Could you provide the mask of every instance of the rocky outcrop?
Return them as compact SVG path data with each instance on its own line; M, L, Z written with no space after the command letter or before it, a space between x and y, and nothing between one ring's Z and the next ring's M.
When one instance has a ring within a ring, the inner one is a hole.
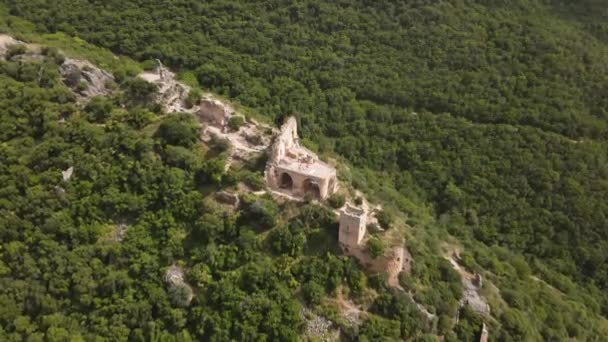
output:
M81 99L89 99L98 96L105 96L109 95L114 87L115 83L114 77L108 72L99 68L87 61L66 58L59 70L65 84Z
M14 45L25 44L22 42L17 40L10 36L2 34L0 34L0 60L5 58L8 51L9 47Z
M62 177L65 182L69 181L73 175L74 169L74 167L69 167L69 168L63 171L62 172Z
M186 106L186 100L190 92L191 88L175 79L175 74L166 68L157 60L158 66L154 71L147 71L140 74L139 77L150 83L155 84L158 88L156 102L163 106L164 110L169 113L176 112L193 112L196 107L190 107Z

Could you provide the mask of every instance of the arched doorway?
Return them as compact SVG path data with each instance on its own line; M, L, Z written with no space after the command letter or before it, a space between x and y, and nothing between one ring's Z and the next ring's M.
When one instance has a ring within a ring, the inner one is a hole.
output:
M312 198L320 199L321 195L320 194L320 189L318 184L314 181L310 179L308 179L303 182L303 189L305 194L310 194L314 197Z
M293 187L293 181L291 176L287 173L282 173L280 179L279 187L282 189L286 189L291 190Z

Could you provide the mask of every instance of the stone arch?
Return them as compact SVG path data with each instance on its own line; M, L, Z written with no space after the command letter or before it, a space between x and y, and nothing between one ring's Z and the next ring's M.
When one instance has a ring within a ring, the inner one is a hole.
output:
M285 189L292 190L293 186L293 180L291 176L286 172L285 172L281 174L279 181L279 186L281 189Z
M318 183L310 179L306 179L303 183L303 189L305 194L311 194L314 198L319 199L321 198L321 194L320 189Z

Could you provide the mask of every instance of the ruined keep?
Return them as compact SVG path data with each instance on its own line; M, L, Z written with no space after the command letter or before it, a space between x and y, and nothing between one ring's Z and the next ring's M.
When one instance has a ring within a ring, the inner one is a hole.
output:
M347 204L345 208L340 212L339 225L339 241L342 247L347 249L350 247L355 247L360 245L366 233L367 216L364 210L354 207L349 204Z
M268 162L266 166L265 175L267 184L272 190L282 192L297 197L303 197L308 194L319 200L323 200L336 191L337 185L336 170L331 166L319 160L317 155L313 152L300 145L297 130L297 120L293 117L289 117L283 125L271 148Z

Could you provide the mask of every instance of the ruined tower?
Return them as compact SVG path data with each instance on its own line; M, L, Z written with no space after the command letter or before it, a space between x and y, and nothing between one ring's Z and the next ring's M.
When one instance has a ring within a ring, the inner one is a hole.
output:
M364 210L359 208L354 207L349 204L347 204L345 208L340 212L339 227L339 241L343 248L350 248L358 246L364 238L366 232L367 216Z

